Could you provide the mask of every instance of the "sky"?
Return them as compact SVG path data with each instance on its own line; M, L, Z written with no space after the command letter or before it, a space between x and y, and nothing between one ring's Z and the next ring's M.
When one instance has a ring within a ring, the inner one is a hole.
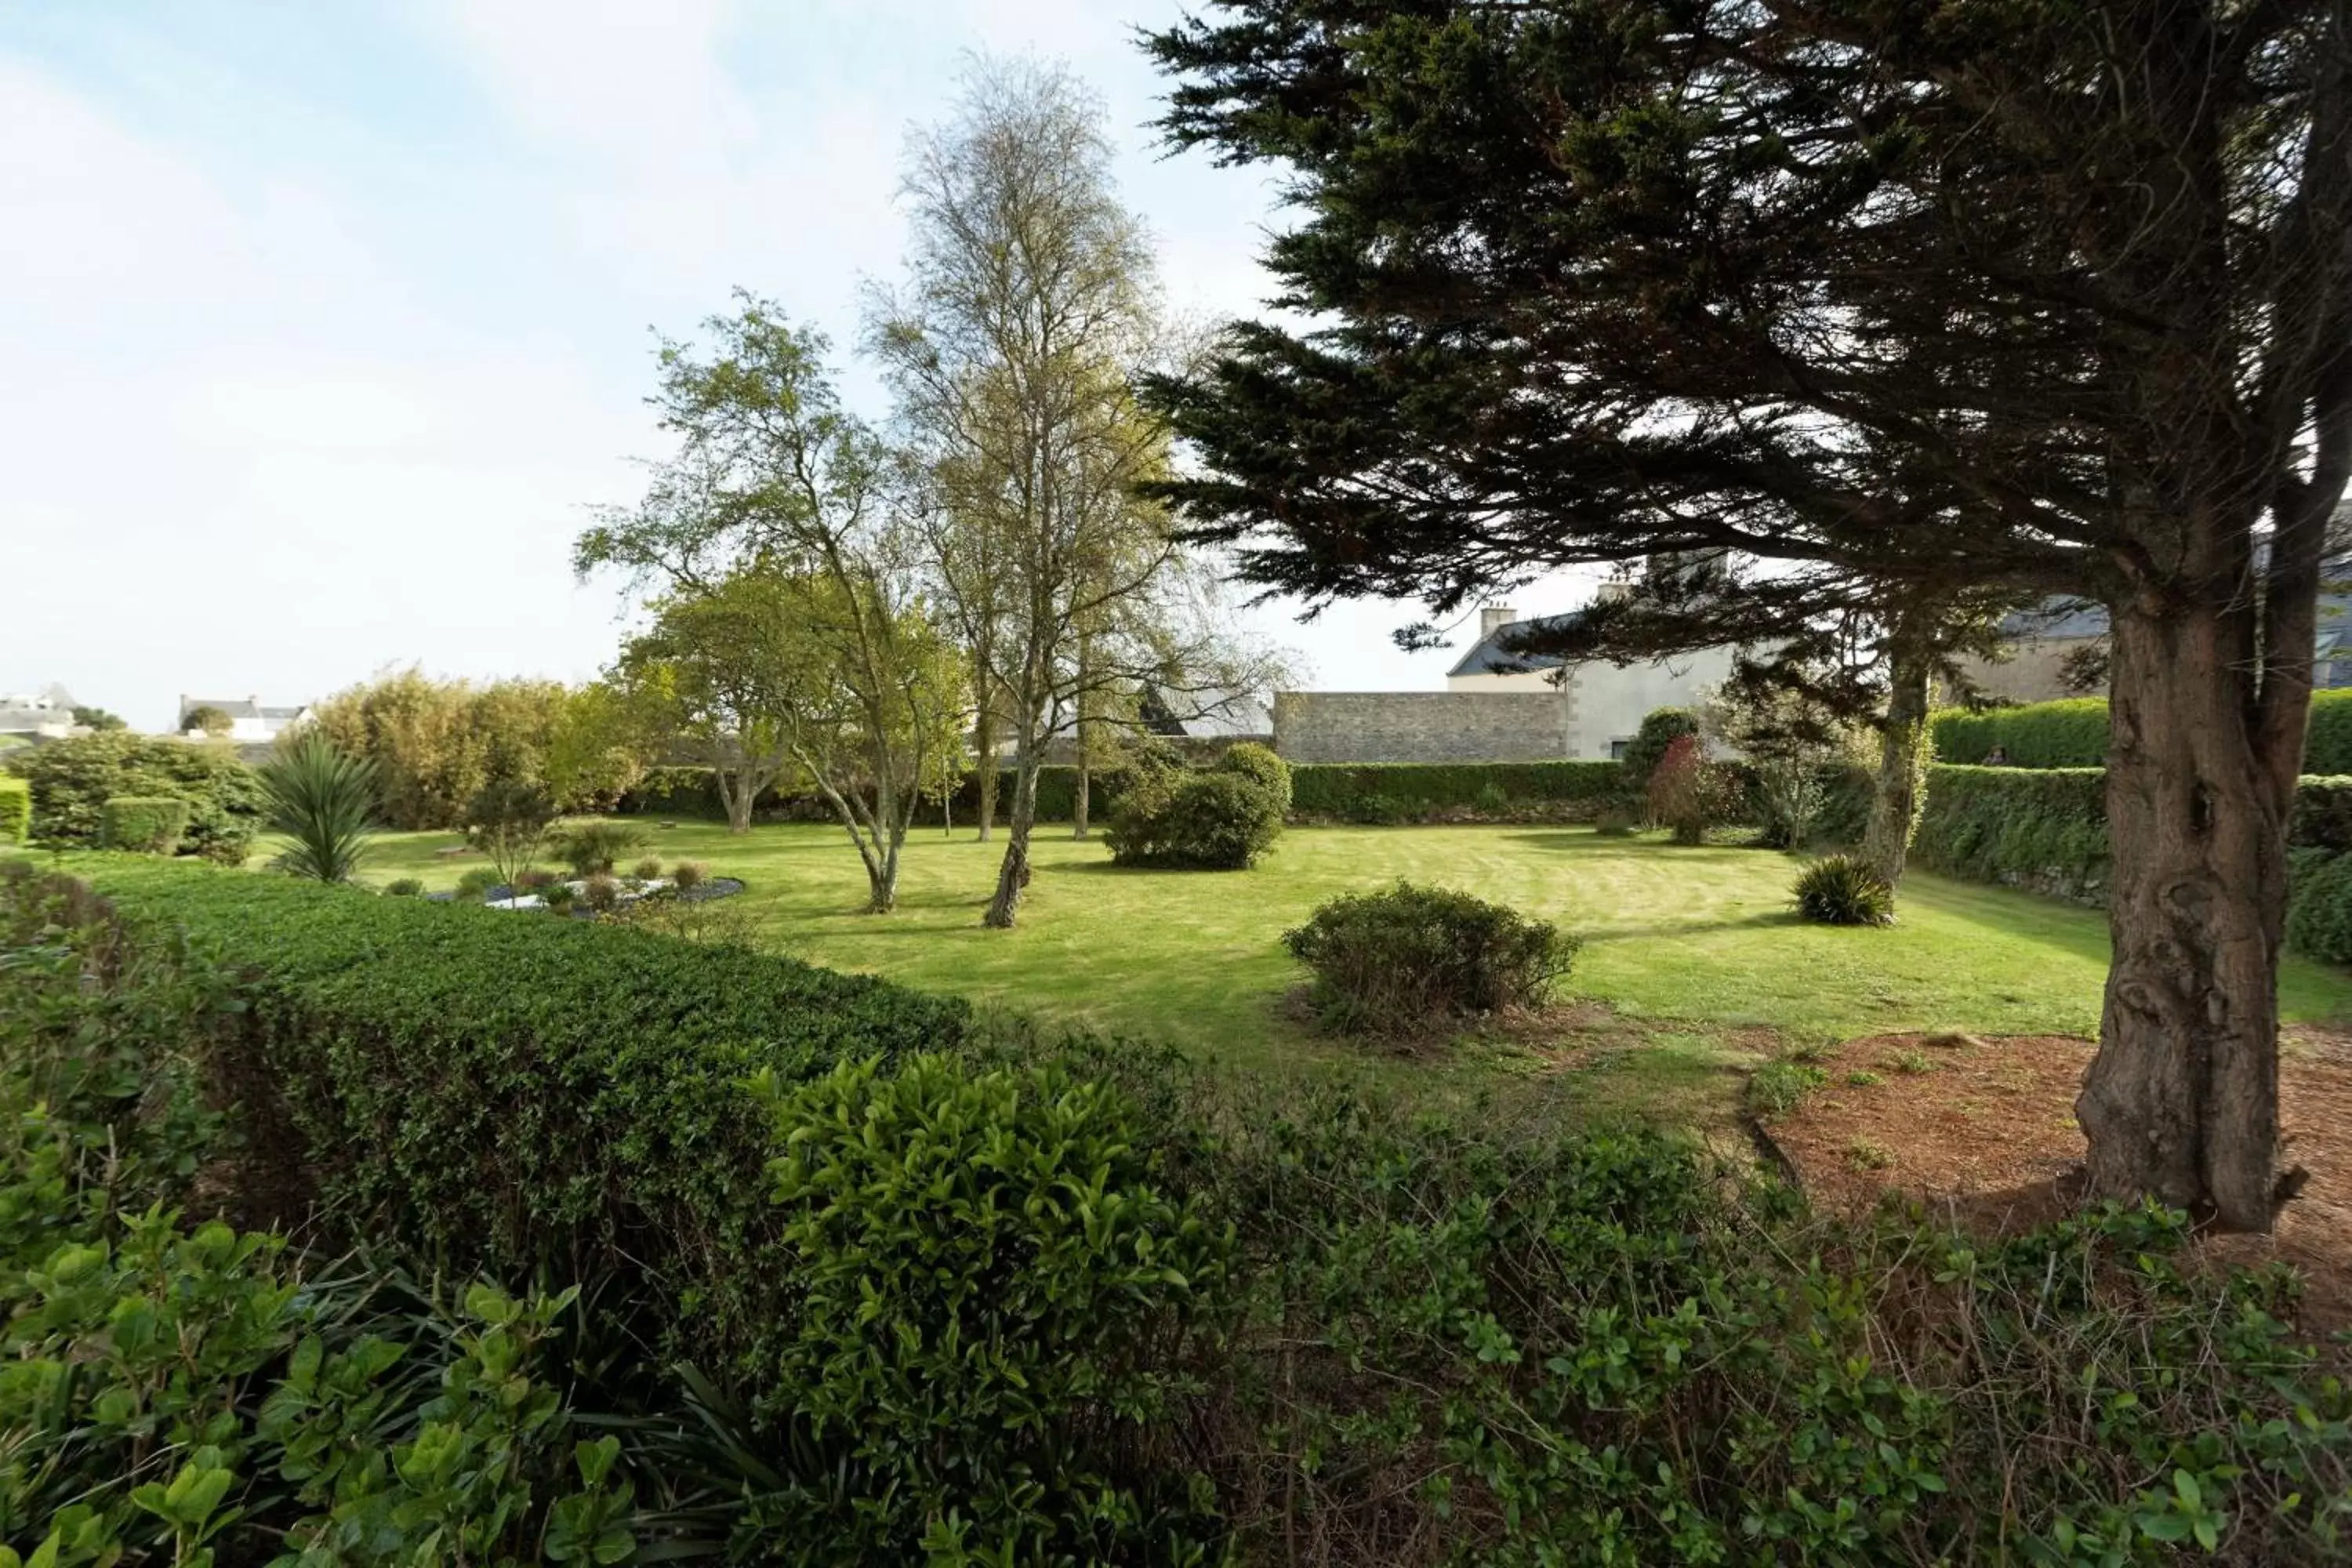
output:
M905 232L896 188L908 131L947 115L971 51L1065 59L1107 102L1123 196L1152 226L1171 308L1202 321L1255 313L1270 287L1255 258L1279 213L1266 177L1160 149L1150 125L1165 86L1133 44L1135 32L1175 18L1176 0L0 0L0 695L57 684L147 729L173 723L181 693L295 704L411 663L443 677L591 679L614 654L629 605L614 582L575 583L567 555L592 504L631 500L666 443L646 408L655 331L683 337L745 287L830 333L849 401L877 420L888 412L872 369L855 359L861 283L895 277ZM1328 689L1436 689L1452 655L1399 653L1388 635L1419 607L1358 602L1300 625L1296 604L1249 612L1257 637L1295 650L1300 685ZM1555 610L1581 594L1559 583L1519 607Z

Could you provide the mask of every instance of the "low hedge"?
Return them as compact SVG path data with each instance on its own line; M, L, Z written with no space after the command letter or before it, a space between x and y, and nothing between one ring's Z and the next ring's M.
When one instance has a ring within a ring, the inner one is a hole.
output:
M709 769L662 766L650 771L639 784L623 795L614 809L619 814L723 820L726 815ZM1039 821L1066 822L1074 818L1077 772L1074 765L1051 764L1039 769L1036 817ZM755 800L755 815L772 819L831 820L833 807L813 792L770 789ZM1102 816L1116 807L1125 775L1119 769L1095 769L1090 783L1090 812ZM980 807L978 773L967 773L950 801L953 822L960 826L975 823ZM1001 772L997 810L1000 822L1009 810L1014 775L1010 769ZM917 816L919 825L937 826L942 819L939 803L929 800Z
M762 1171L771 1148L769 1117L745 1085L758 1074L782 1084L814 1079L842 1061L961 1047L973 1028L969 1005L747 950L685 943L613 923L544 920L175 863L94 857L83 874L135 924L184 930L195 949L249 970L249 1000L229 1055L248 1082L277 1087L257 1115L292 1135L290 1151L351 1233L391 1237L457 1268L527 1280L541 1267L575 1279L613 1268L646 1272L676 1317L649 1327L676 1348L772 1368L758 1348L781 1323L779 1228Z
M1996 744L2004 747L2010 765L2032 768L2096 767L2104 765L2109 735L2107 699L2091 696L1974 712L1953 708L1930 716L1936 755L1940 763L1981 764ZM2352 689L2321 690L2312 696L2303 770L2315 775L2352 774Z
M29 782L25 779L0 774L0 844L16 844L24 842L30 834L31 797Z
M1509 816L1515 815L1592 816L1627 795L1622 765L1611 760L1523 763L1292 764L1293 813L1303 818L1402 822L1475 816Z

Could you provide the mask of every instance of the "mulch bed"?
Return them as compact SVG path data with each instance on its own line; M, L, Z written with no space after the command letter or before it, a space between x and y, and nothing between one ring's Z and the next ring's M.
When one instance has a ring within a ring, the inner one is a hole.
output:
M1850 1041L1818 1058L1829 1080L1792 1112L1764 1129L1817 1207L1842 1212L1867 1211L1889 1190L1924 1199L1973 1229L2002 1235L2069 1213L2080 1202L2085 1142L2072 1109L2095 1045L2080 1037L1887 1035ZM2283 1213L2273 1237L2214 1236L2200 1246L2218 1262L2290 1262L2306 1274L2305 1326L2321 1330L2352 1326L2352 1034L2295 1026L2284 1033L2280 1074L2285 1162L2307 1169L2309 1183Z

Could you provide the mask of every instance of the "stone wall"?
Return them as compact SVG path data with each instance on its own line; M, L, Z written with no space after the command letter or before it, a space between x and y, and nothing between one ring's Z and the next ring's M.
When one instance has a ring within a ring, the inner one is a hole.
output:
M1359 693L1340 692L1281 692L1274 700L1276 751L1293 763L1412 763L1548 761L1570 757L1575 705L1572 692L1539 691Z

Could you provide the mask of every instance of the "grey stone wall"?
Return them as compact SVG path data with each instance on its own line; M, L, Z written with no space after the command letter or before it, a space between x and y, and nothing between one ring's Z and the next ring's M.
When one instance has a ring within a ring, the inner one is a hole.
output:
M1573 691L1413 692L1410 693L1281 692L1274 699L1276 752L1295 763L1408 763L1548 761L1570 756Z

